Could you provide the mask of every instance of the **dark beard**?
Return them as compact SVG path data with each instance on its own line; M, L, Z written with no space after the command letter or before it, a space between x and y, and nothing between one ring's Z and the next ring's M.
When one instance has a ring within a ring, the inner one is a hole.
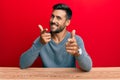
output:
M61 27L55 31L49 31L52 33L58 33L62 32L65 28L65 26L63 27Z
M55 31L50 31L50 33L58 33L62 32L65 28L65 26L63 27L59 26L61 27ZM50 21L50 26L54 25L58 27L59 25L55 23L51 22Z

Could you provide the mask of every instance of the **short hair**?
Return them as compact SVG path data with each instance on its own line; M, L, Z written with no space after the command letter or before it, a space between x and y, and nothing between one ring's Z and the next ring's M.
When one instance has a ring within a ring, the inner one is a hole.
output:
M65 4L60 3L58 4L57 4L53 6L53 10L64 10L65 11L67 15L67 19L71 19L72 15L72 10Z

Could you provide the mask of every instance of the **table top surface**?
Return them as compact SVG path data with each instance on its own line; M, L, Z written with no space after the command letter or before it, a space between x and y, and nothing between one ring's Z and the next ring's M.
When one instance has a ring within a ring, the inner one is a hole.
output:
M69 80L67 79L74 80L96 80L97 78L97 80L101 79L99 80L104 79L102 80L107 79L116 80L120 80L120 67L93 67L91 71L89 72L84 72L79 69L75 68L33 68L21 69L18 67L0 67L0 80L6 79L7 80L9 79L14 80L20 80L18 79L23 80L51 80L55 79L60 80Z

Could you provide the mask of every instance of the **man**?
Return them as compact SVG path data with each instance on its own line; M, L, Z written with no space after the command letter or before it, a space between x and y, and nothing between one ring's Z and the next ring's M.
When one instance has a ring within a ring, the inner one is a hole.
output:
M31 48L24 53L22 55L20 59L20 67L23 68L27 68L32 65L35 60L40 56L43 62L43 66L46 67L76 67L76 60L77 60L80 67L83 71L90 71L92 67L92 61L90 57L87 53L84 47L84 45L83 41L80 37L75 34L75 30L74 29L71 33L66 30L66 28L70 23L71 18L72 16L72 12L70 8L67 5L63 4L57 4L53 6L53 11L50 20L50 33L47 32L47 29L44 28L40 25L39 24L40 32L41 32L40 37L37 38L34 42Z

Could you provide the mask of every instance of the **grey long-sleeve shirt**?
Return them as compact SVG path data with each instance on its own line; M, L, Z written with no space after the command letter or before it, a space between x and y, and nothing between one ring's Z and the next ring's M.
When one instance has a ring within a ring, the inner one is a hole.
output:
M90 57L86 51L84 45L83 40L81 39L82 38L76 35L75 37L78 45L82 50L82 54L80 56L76 57L75 57L67 52L66 51L65 45L68 39L68 37L69 39L71 35L70 32L68 32L65 38L58 44L57 44L52 40L46 44L44 45L41 44L39 39L41 38L39 36L34 42L31 48L22 54L20 58L20 67L22 68L26 68L32 65L35 60L40 56L43 62L43 66L46 67L76 67L75 60L77 60L79 65L82 70L87 71L91 70L92 66L92 61Z

